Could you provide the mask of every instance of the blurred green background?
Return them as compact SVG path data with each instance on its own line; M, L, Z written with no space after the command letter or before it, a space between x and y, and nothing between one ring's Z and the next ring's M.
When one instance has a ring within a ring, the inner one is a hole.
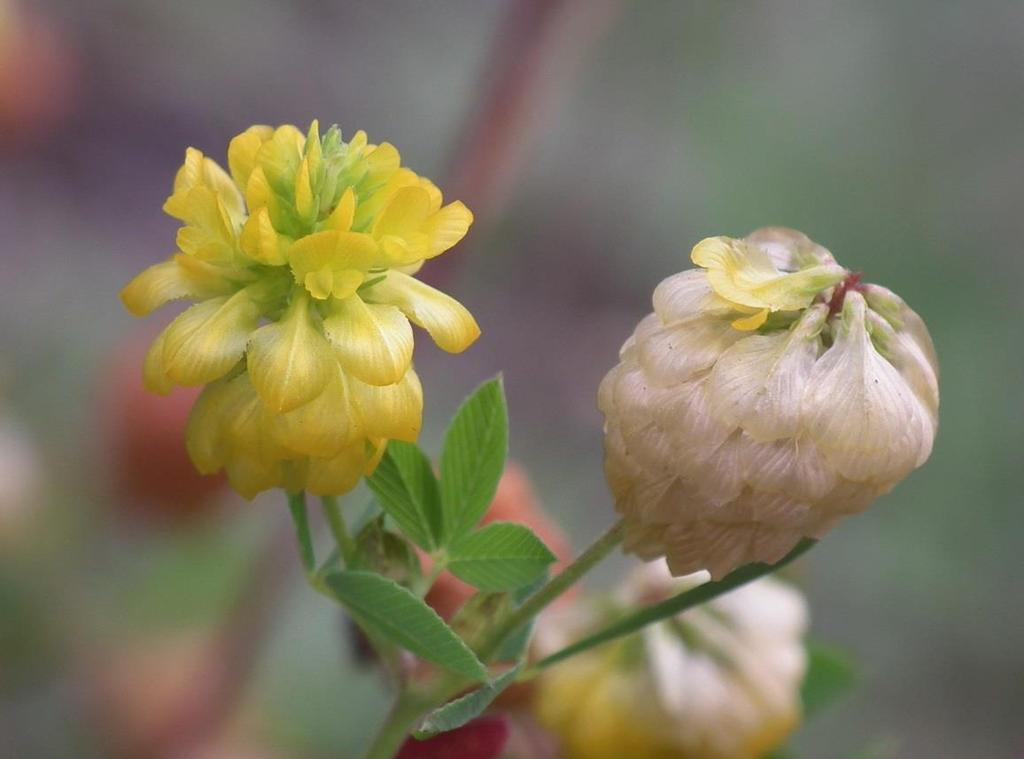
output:
M927 321L941 357L941 429L931 462L863 515L841 525L804 563L800 576L810 597L814 634L851 650L863 671L857 692L803 729L793 746L800 757L1019 757L1024 755L1024 597L1018 585L1024 545L1024 418L1020 283L1024 277L1024 4L1017 2L796 2L749 3L572 1L334 2L327 0L89 0L0 1L0 458L4 500L0 516L0 755L16 757L115 756L105 730L120 721L121 700L159 720L145 686L126 696L115 673L186 672L196 662L189 645L240 603L240 631L203 669L245 659L245 644L259 649L254 677L237 696L236 731L281 756L348 756L362 744L386 697L372 674L351 667L335 613L302 585L291 545L281 545L283 499L267 496L251 504L223 495L218 513L190 519L151 504L125 462L165 431L174 410L142 410L132 392L140 340L153 333L123 312L116 293L133 274L171 252L176 224L159 210L187 144L223 161L228 139L252 123L336 123L398 146L405 162L478 211L466 242L423 272L471 308L485 333L471 351L453 360L420 339L416 357L428 400L423 443L430 451L459 399L482 378L504 371L512 416L512 454L527 466L548 509L582 547L613 519L601 472L601 433L594 392L661 278L686 267L693 243L715 233L740 236L764 224L796 227L832 250L841 263L900 293ZM179 483L159 455L144 454L141 466ZM594 578L608 584L631 562L620 558Z

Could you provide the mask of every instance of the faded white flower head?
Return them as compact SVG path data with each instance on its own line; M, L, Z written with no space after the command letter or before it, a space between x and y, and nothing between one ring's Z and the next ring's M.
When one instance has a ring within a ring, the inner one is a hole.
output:
M889 289L867 283L837 264L829 252L795 230L766 227L741 240L722 237L704 239L693 250L692 259L699 267L666 278L653 294L654 312L643 319L621 349L620 363L607 374L599 391L599 406L605 416L606 474L619 511L626 519L625 549L647 559L664 556L676 576L706 568L715 579L750 561L776 562L803 537L819 538L841 518L861 511L929 457L938 423L938 370L933 344L922 319Z
M642 632L615 645L586 652L545 671L537 701L539 718L561 737L565 757L593 759L633 756L690 759L758 759L784 742L800 722L800 690L807 664L803 638L807 625L807 606L802 596L793 588L773 578L763 578L668 620L646 627ZM625 605L652 604L709 580L706 571L674 580L662 560L641 567L631 578L620 597Z

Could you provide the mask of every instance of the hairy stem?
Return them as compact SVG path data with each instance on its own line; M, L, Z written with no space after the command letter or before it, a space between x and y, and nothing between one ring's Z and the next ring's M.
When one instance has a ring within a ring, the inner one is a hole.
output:
M421 715L436 704L424 700L408 691L399 695L385 721L375 737L373 742L365 755L365 759L391 759L396 755L416 724Z
M552 578L506 618L488 637L482 645L479 652L481 659L485 662L493 656L510 636L533 619L546 607L571 587L621 543L624 535L624 522L620 519L561 572Z
M316 571L316 559L308 520L308 516L304 490L297 493L287 493L288 502L291 512L299 545L301 560L307 576L311 576Z
M754 580L772 573L785 566L812 548L817 541L805 538L786 556L774 564L754 563L738 568L720 580L706 583L655 605L639 610L598 632L574 643L536 662L521 675L519 679L529 679L545 668L591 648L628 635L648 625L677 615L689 609L707 602Z
M325 496L321 499L330 529L347 568L352 568L356 549L355 543L349 532L345 521L341 513L340 505L337 498L333 496Z

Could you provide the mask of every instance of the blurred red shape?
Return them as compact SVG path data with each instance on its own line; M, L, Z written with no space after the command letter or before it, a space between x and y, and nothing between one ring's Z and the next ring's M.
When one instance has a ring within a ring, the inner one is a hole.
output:
M147 330L144 334L131 337L120 344L103 377L100 391L102 420L108 451L112 489L120 511L128 515L168 522L184 522L212 512L218 496L226 489L223 476L205 476L198 473L189 458L185 443L185 432L190 411L201 389L176 387L168 396L160 396L147 391L141 381L141 367L153 335Z
M457 729L423 741L408 738L395 759L494 759L502 754L509 735L509 726L504 716L488 715L476 719Z
M76 56L60 26L34 9L21 8L19 3L0 2L0 148L17 148L27 144L46 142L49 133L72 111L78 76Z

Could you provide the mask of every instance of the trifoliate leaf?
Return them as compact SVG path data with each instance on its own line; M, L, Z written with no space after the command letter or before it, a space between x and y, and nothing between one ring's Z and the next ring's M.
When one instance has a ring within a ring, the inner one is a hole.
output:
M408 537L424 549L432 550L439 545L442 528L441 504L438 486L430 462L416 445L398 440L391 440L384 456L374 473L366 481L379 500L383 508L395 521Z
M445 537L449 541L459 538L471 530L487 510L493 498L504 467L508 444L508 428L507 411L501 379L494 379L481 385L460 407L446 433L440 462L441 478L441 500L443 508Z
M494 522L471 534L460 538L450 544L448 569L457 577L481 590L492 591L513 590L529 584L546 571L547 567L556 560L555 556L535 534L525 525L507 522Z
M375 573L363 571L344 571L328 574L324 580L325 588L346 607L356 621L378 635L404 648L423 659L478 681L487 680L487 671L472 651L428 605L410 591L391 580Z

